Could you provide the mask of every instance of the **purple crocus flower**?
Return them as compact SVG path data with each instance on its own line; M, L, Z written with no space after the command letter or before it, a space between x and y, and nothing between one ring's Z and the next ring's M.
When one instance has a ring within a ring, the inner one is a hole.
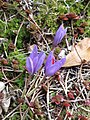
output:
M54 38L53 45L55 47L59 44L65 35L67 31L67 29L64 29L63 25L61 25L57 31Z
M55 57L53 56L53 52L52 50L49 54L49 55L46 61L45 68L45 75L48 76L52 76L53 75L62 67L66 60L66 58L62 58L62 59L55 62Z
M33 50L31 54L30 54L28 58L27 56L26 63L26 68L30 74L34 74L35 73L39 70L43 63L45 58L45 53L44 52L40 52L38 55L38 50L36 45L35 45Z

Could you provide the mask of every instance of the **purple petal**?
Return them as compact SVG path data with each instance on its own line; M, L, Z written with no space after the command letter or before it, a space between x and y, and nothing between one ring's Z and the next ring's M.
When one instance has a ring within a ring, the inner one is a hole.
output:
M45 67L51 66L52 64L52 59L56 59L55 58L53 55L53 51L51 51L48 56L47 60L46 61Z
M62 24L57 31L54 38L53 46L57 46L57 44L61 42L62 39L65 35L67 31L67 29L64 29Z
M26 59L26 67L28 71L28 72L32 74L34 70L33 63L32 59L29 57Z
M53 75L62 67L66 60L66 58L62 58L62 59L56 62L56 63L49 67L49 65L47 69L46 67L45 74L47 76L52 76Z
M33 75L35 73L35 69L38 63L38 56L33 59L33 64L34 68Z
M58 33L61 35L58 35L58 38L56 42L56 45L59 44L65 35L67 31L67 29L64 29L60 32L62 33Z
M36 46L35 44L32 52L29 57L33 60L38 54L37 44Z
M35 68L35 72L37 72L39 70L43 63L45 58L45 53L41 52L40 52L38 56L38 62Z
M57 43L57 39L58 41L59 37L61 37L61 31L63 31L63 25L61 25L57 31L54 38L54 43L52 44L56 45Z

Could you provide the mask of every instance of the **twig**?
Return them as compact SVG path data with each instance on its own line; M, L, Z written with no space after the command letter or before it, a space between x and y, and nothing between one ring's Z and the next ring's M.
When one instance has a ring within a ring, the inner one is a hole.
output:
M48 87L47 92L47 108L48 116L49 120L52 120L51 117L49 110L49 98L50 100L49 93L49 87L50 85L48 81L47 86L48 84L47 89Z
M6 59L8 57L7 52L5 48L5 46L3 42L2 44L3 49Z
M67 34L65 37L65 41L67 46L67 50L70 51L69 43L67 39Z
M38 87L33 88L32 90L27 92L26 95L27 96L28 96L32 95L35 90L40 86L45 79L45 75L41 80L37 86Z
M59 117L63 109L63 107L62 107L59 112L58 115ZM58 118L57 116L55 120L59 119Z
M14 80L15 80L21 76L25 71L24 69L22 73L21 73L17 76L10 80L8 78L8 81L4 84L6 84L10 82L14 82Z
M16 38L15 39L14 46L16 46L18 36L21 29L24 23L24 20L23 20L17 32Z
M6 32L7 22L7 18L5 13L4 11L5 23L5 34Z
M62 85L62 87L64 91L66 96L67 96L67 95L64 84L60 81L59 80L61 87Z
M68 14L70 11L70 7L66 2L66 0L64 0L64 4L65 4L68 10Z
M90 113L90 110L87 109L81 106L78 107L82 109L85 111Z
M34 100L36 92L35 90L32 97L32 100L30 101ZM38 80L36 80L35 84L35 88L36 88L38 84Z
M2 66L2 71L3 75L7 81L7 82L11 82L10 81L6 76L4 72L3 67ZM13 87L10 83L8 84L12 87Z
M22 73L23 71L22 70L13 70L13 69L9 69L7 68L7 69L6 68L3 68L3 70L8 72L16 72L16 73ZM2 66L0 66L2 68ZM1 72L1 69L0 69ZM3 66L3 67L5 67Z
M20 107L20 104L14 109L7 115L1 120L4 120L8 118L8 117Z
M84 10L84 16L86 11L86 10L90 3L90 0L85 7Z
M79 71L81 80L84 81L84 79L82 75L82 69L83 65L82 63Z
M69 75L70 70L69 70L66 76L65 83L65 93L67 98L67 93L68 89L67 86L67 82Z
M29 107L25 110L27 111L24 111L23 116L22 115L23 120L25 120L25 117L28 112L30 108ZM30 118L30 120L31 120L31 119Z
M85 99L85 97L83 93L84 88L85 89L84 85L82 89L81 86L78 82L79 86L80 92L78 96L77 95L76 100L81 94L84 99Z
M72 100L68 100L68 102L73 103L80 102L84 102L88 100L90 100L90 99L83 99L79 98L79 99ZM65 98L63 101L67 101Z
M20 103L20 116L21 120L23 120L21 108L22 103Z

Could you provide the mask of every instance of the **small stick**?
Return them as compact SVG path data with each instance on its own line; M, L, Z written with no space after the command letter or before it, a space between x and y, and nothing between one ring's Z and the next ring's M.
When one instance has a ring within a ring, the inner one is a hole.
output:
M67 96L64 84L60 81L59 80L61 87L62 85L62 87L64 91L66 96Z
M17 32L16 38L15 39L14 46L16 46L18 36L21 29L24 23L24 20L23 20Z
M49 120L52 120L49 110L49 97L50 99L49 94L49 87L50 85L48 81L47 86L48 84L47 89L48 87L47 92L47 106L48 116Z
M83 109L85 111L90 113L90 110L87 109L81 106L81 108L79 105L79 108Z
M62 107L59 112L58 115L59 116L54 119L57 120L61 113L63 109L63 107Z
M6 32L7 24L7 20L5 12L4 11L5 23L5 34Z
M23 120L21 108L22 103L20 103L20 108L19 106L20 110L20 116L21 120Z
M70 71L71 70L69 70L66 76L65 83L65 92L67 98L67 90L68 92L67 82Z
M4 120L8 118L8 117L20 107L20 104L8 114L1 120Z
M14 80L15 80L21 76L25 71L24 69L22 73L21 73L17 76L10 80L8 79L8 80L5 84L9 83L10 82L14 82ZM6 80L7 80L7 78L5 76Z

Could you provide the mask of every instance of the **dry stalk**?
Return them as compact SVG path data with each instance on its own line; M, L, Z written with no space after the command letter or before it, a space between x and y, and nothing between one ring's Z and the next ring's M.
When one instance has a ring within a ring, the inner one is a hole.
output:
M20 107L20 103L16 108L13 109L10 113L5 116L2 120L5 120L12 114Z
M61 116L60 115L63 109L63 107L62 107L59 112L57 116ZM59 118L57 117L54 119L57 120Z
M70 70L69 70L66 76L65 83L65 94L67 98L67 90L68 92L67 81L69 76Z
M4 12L5 24L5 32L6 34L7 22L7 18L5 12Z
M48 118L50 120L52 120L49 108L49 98L50 100L49 91L50 83L48 81L47 86L47 106Z
M4 72L3 67L2 68L2 73L5 79L3 79L8 81L6 82L10 82L10 81L6 76ZM13 87L11 84L11 83L8 84L12 87Z
M17 40L21 29L24 23L24 19L20 25L19 29L18 29L16 37L14 42L14 46L16 46Z
M78 107L85 111L90 113L90 110L85 108L81 106Z
M23 120L22 113L21 107L22 103L20 103L20 108L19 106L20 114L20 119Z
M8 78L8 80L5 84L12 82L14 82L17 78L21 77L21 76L25 71L24 69L23 72L18 75L10 80ZM6 76L5 79L6 80L7 80Z
M30 108L28 107L25 112L24 112L22 116L23 120L25 120L26 113L27 115Z

